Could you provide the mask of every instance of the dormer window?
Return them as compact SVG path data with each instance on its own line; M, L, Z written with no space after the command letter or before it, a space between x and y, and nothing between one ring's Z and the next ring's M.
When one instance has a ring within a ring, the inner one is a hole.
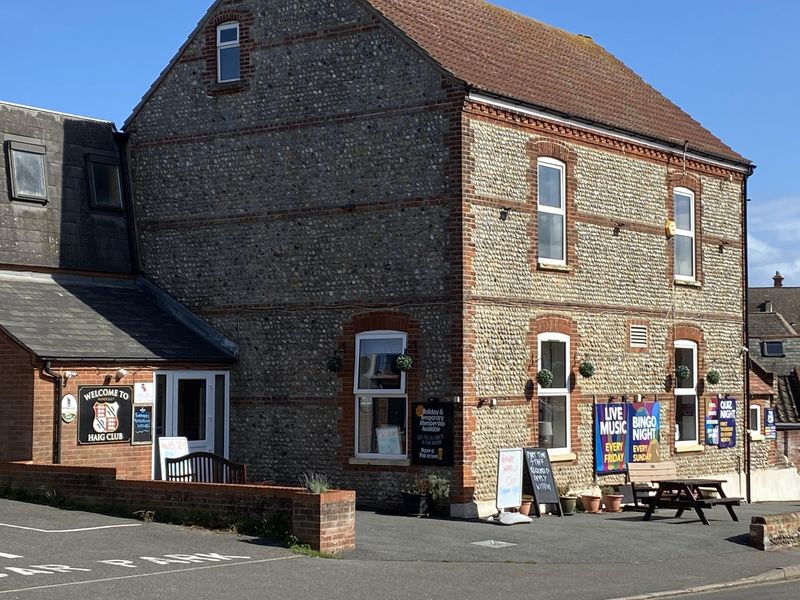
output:
M123 202L119 163L113 158L94 155L88 155L87 162L89 189L91 204L92 208L115 209L123 210Z
M762 342L762 356L767 357L780 357L784 356L783 340L778 341L766 341Z
M46 152L46 147L38 145L13 141L9 141L7 145L11 180L11 190L13 199L38 201L43 203L47 201Z
M238 81L240 80L240 34L238 22L228 22L217 27L217 79L218 83L224 83Z

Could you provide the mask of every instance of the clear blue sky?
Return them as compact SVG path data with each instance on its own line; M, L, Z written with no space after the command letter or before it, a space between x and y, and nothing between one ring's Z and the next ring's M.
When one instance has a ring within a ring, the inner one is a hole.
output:
M800 53L797 42L800 25L800 3L796 0L673 0L667 4L640 0L563 0L556 2L525 0L495 0L495 3L572 32L588 34L737 151L759 165L750 182L750 285L767 286L776 268L786 276L786 285L800 286L800 179L796 175L800 158ZM23 2L3 2L0 11L5 49L0 68L0 99L13 102L110 119L120 125L205 12L212 0L27 0Z

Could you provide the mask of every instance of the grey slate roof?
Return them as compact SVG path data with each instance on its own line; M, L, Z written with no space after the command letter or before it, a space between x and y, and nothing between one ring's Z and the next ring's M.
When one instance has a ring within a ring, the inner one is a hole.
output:
M0 329L40 358L109 361L147 361L232 362L236 356L236 346L217 333L145 280L139 280L52 275L0 271Z
M776 413L778 423L800 423L800 386L798 381L797 372L787 376L778 376L777 379Z
M763 312L766 301L771 299L774 313L780 313L786 320L791 325L796 328L800 325L800 287L749 287L748 310L752 313Z
M761 338L768 337L779 337L794 336L798 334L795 330L780 313L752 312L748 312L748 323L750 335Z

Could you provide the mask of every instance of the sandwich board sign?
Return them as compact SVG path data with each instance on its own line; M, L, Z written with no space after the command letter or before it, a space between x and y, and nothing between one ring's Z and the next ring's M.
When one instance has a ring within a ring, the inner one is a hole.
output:
M158 437L158 443L161 479L166 480L165 458L177 458L188 454L188 439L185 437ZM189 474L187 473L179 473L182 474Z
M498 453L498 466L496 496L496 507L500 510L519 507L522 503L523 450L519 448L513 449L500 449Z

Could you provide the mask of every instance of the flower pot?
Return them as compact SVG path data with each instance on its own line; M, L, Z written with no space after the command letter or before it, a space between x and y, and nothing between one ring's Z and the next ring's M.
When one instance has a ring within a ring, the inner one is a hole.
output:
M560 502L563 515L573 515L575 511L576 507L577 499L575 496L560 496Z
M408 515L417 516L423 516L427 515L429 510L428 495L423 493L408 492L404 491L401 492L403 505L403 513Z
M519 513L528 517L532 508L532 502L533 502L531 498L523 498L522 503L519 509Z
M623 496L618 494L609 494L603 496L603 503L605 507L605 512L622 512L621 503Z
M585 511L593 514L600 513L600 506L601 498L600 496L582 495L581 498L582 505Z

